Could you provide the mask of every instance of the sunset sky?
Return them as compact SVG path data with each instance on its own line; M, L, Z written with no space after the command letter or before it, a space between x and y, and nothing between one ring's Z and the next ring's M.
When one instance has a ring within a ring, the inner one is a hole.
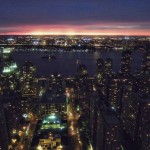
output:
M150 35L150 16L149 18L150 10L150 0L0 0L0 35L20 34L34 34L38 35L45 34L65 34L69 35L74 34L74 35L79 34L79 35L83 34L85 35L89 34L94 35Z

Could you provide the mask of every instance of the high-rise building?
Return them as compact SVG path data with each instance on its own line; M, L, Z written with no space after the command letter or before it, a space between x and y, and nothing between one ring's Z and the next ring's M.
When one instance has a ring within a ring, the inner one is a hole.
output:
M141 68L141 73L144 74L150 74L150 51L149 50L145 50L143 53L142 63Z
M150 148L150 126L149 121L150 123L150 117L147 116L150 114L150 98L140 93L137 93L133 92L132 86L126 86L124 89L122 103L122 108L121 119L123 127L123 128L126 133L132 140L132 141L137 142L137 141L141 142L142 147L141 150L149 150Z
M98 60L97 58L96 67L96 87L98 91L102 94L105 94L105 85L104 70L104 63L103 59L99 58Z
M111 108L116 111L119 109L120 105L120 89L121 91L120 86L119 78L117 77L112 77L109 81L108 87L107 92L108 90L107 95L107 97L108 103Z
M19 104L21 100L21 98L16 96L15 98L15 96L11 97L11 96L6 98L6 95L4 99L3 97L4 104L4 108L6 119L7 129L9 133L9 137L10 139L13 129L17 130L15 129L18 129L19 130L21 126L21 124L19 123L22 117L22 113L23 114L21 110L21 108Z
M11 56L12 48L4 48L0 49L0 57L3 61L4 62L12 60Z
M94 84L94 79L88 78L85 83L76 82L74 83L76 83L75 86L74 92L75 96L75 101L76 107L79 113L83 114L87 114L88 116L89 111L88 113L89 107L89 98L90 94L93 90Z
M132 84L131 79L127 78L122 75L118 74L120 75L114 75L111 77L110 78L107 84L108 84L106 91L106 97L107 101L106 101L110 107L111 109L115 111L118 117L120 117L120 115L122 107L122 90L124 85Z
M36 68L32 62L30 61L26 61L23 66L22 78L24 79L28 78L32 78L35 77L36 69Z
M132 97L132 86L128 87L130 86L128 86L124 88L122 103L122 108L121 119L123 124L123 128L127 131L125 132L128 132L134 141L135 138L136 130L137 123L136 122L137 109L138 111L137 107L138 103L137 99L134 98L136 97Z
M149 87L150 83L150 75L147 74L143 75L145 74L137 76L136 76L135 80L136 78L136 87L137 91L142 92L140 93L146 94L146 95L150 93L150 85Z
M9 139L8 136L8 130L7 129L5 116L3 106L1 102L1 98L0 100L0 150L7 150L8 148Z
M119 121L115 115L112 111L112 110L105 106L101 100L99 99L97 94L95 93L94 93L91 98L90 105L90 125L91 137L92 145L94 150L121 150L121 130Z
M100 58L96 60L96 71L99 72L104 72L104 63L103 59Z
M88 75L88 71L86 66L84 64L80 64L77 69L77 75L79 79L79 80L83 80L87 79Z
M56 74L52 74L49 78L48 83L49 81L48 86L48 87L50 91L56 89L58 94L62 92L63 85L62 82L62 76L60 74L54 73Z
M40 100L38 106L38 114L40 118L51 113L57 113L63 117L64 118L65 118L67 113L66 101L63 91L64 93L64 91L62 83L62 77L61 75L56 73L57 74L53 74L48 78L47 83L47 85L44 91L45 92L40 93Z
M149 118L150 110L150 97L145 97L141 95L140 94L140 99L138 95L139 101L139 106L140 108L139 113L138 128L139 126L138 135L138 139L139 137L142 142L142 150L149 150L150 148L150 116Z
M107 58L107 60L106 58L104 62L105 68L105 75L106 77L110 77L112 74L112 59L111 58Z
M144 50L142 60L141 67L137 72L136 76L135 77L136 89L137 91L142 93L146 95L150 93L150 85L149 87L150 83L150 52L148 50Z
M51 97L51 95L45 94L48 96L44 96L40 102L39 103L38 114L40 118L44 116L52 113L56 113L60 114L63 118L66 118L67 110L66 102L65 97Z
M123 52L122 51L121 64L120 72L125 75L129 75L131 71L131 51L127 50Z
M21 87L22 95L25 96L35 96L37 94L36 91L36 84L35 80L36 68L32 62L28 61L27 60L23 66L23 68L21 80Z
M12 62L8 62L4 64L3 63L3 67L2 72L0 76L1 89L1 93L5 95L8 94L15 94L20 92L20 88L19 79L20 76L18 68L15 62L11 61Z

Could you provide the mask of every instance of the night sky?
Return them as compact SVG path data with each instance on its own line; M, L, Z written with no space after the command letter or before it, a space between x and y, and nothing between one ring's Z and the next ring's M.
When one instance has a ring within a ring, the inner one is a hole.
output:
M95 34L112 35L150 35L150 0L0 0L0 34L69 34L90 34L97 35Z

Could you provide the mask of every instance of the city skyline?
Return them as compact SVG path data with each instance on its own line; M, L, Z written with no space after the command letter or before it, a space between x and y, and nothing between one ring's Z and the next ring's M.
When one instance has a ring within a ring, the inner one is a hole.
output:
M142 1L138 0L128 1L130 0L126 0L121 1L117 0L113 1L97 1L99 0L91 1L87 1L83 0L79 1L62 1L58 0L54 1L44 1L46 2L38 1L29 1L21 2L17 0L12 2L7 0L5 1L2 0L2 4L0 7L0 20L1 18L0 27L0 35L130 35L141 35L150 36L150 20L148 15L150 11L148 5L149 7L150 2L147 0Z
M42 0L28 0L24 1L16 0L0 0L0 150L150 150L150 63L150 0Z
M150 137L149 131L150 97L149 79L150 69L149 37L106 37L100 38L83 36L79 37L47 36L40 37L28 36L1 36L0 41L1 45L0 52L0 105L0 149L5 150L60 150L150 150L150 145L149 141Z

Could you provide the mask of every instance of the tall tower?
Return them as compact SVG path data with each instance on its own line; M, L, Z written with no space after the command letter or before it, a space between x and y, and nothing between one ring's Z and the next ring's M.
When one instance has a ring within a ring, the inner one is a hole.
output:
M2 103L1 102L0 100L0 150L7 150L8 148L8 135L6 123L5 116Z
M96 65L96 70L97 72L101 72L101 74L104 70L104 63L103 59L99 58L98 60L97 58Z
M150 148L150 123L149 125L150 119L149 115L150 113L150 98L147 96L143 95L140 93L135 93L132 89L132 87L129 87L129 86L124 89L122 103L122 107L121 120L123 127L124 130L127 134L132 140L134 142L141 142L142 148L142 150L149 150Z
M112 111L104 104L103 103L94 92L90 100L91 107L90 105L90 128L92 145L94 150L121 150L121 130L119 121Z
M136 78L138 84L137 85L138 88L137 88L139 92L140 92L147 95L148 94L150 93L150 85L149 87L150 83L150 51L148 50L144 50L143 55L141 66L140 72L141 70L140 74L137 75Z
M112 59L111 58L107 58L107 60L106 58L104 62L105 68L105 75L106 77L110 77L112 74Z
M114 77L110 78L108 87L107 98L109 105L114 111L118 111L118 110L120 106L120 89L121 91L120 85L120 81L118 77Z
M100 93L105 94L105 85L104 70L104 63L103 59L99 58L98 60L97 58L96 67L96 77L97 89Z
M21 89L23 96L27 96L30 95L28 96L32 95L36 95L36 91L35 82L34 82L35 80L36 68L32 62L28 61L27 60L23 66L23 68L21 80Z
M129 75L131 71L131 51L127 50L122 53L121 64L120 72L125 75Z
M141 73L145 75L148 74L150 74L150 50L145 50L143 53L142 63L141 68Z

